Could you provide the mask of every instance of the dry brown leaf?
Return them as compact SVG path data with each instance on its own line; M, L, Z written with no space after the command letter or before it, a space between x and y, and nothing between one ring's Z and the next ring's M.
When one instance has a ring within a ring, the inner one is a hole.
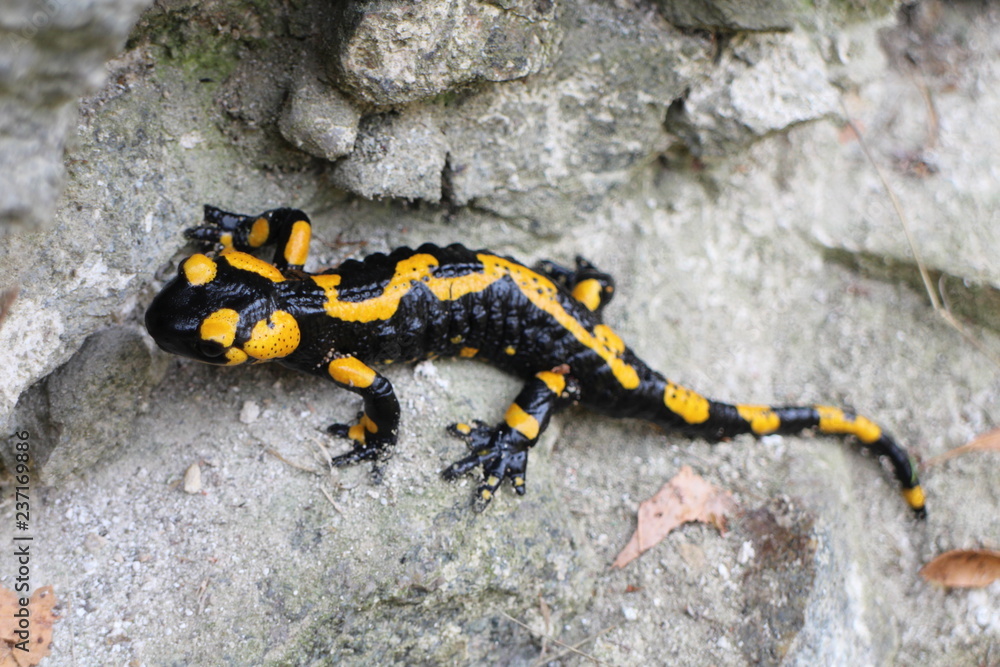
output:
M10 643L14 643L16 640L15 630L17 629L17 623L14 614L18 608L18 595L12 591L4 587L0 586L0 644ZM5 663L0 662L0 667Z
M730 493L715 487L693 472L690 467L685 466L651 498L640 503L637 528L630 541L617 557L611 567L621 568L655 545L674 529L686 522L697 521L713 524L721 533L725 532L726 516L735 506Z
M948 587L972 587L976 588L988 586L995 580L1000 579L1000 552L988 550L952 550L938 556L920 570L920 574L930 582Z
M925 464L925 466L932 466L957 456L974 451L991 451L1000 452L1000 429L995 429L975 438L965 445L952 449L930 459Z
M17 667L17 663L13 655L11 647L12 645L5 642L0 642L0 667Z
M53 625L58 618L53 612L56 600L52 586L46 586L35 590L29 601L28 608L30 623L27 650L20 649L16 645L23 640L16 634L19 619L13 615L20 610L19 595L0 586L0 667L30 667L36 665L49 654L52 639Z

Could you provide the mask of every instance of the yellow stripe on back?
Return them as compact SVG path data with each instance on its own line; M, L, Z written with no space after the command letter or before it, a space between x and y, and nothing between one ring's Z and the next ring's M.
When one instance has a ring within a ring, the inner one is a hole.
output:
M260 259L246 253L233 250L225 250L219 255L232 267L237 269L251 272L261 276L274 282L281 282L285 279L278 268Z
M608 364L619 383L626 389L635 389L640 383L637 371L619 357L626 349L620 338L608 327L600 325L591 332L563 307L558 298L558 288L547 278L510 260L483 253L478 254L477 258L483 265L483 270L459 276L443 278L433 275L440 263L432 254L420 253L399 262L393 275L384 288L381 294L361 302L341 301L337 291L342 276L335 274L312 276L312 280L324 290L327 298L324 307L328 315L339 320L353 322L387 321L395 314L403 297L417 284L423 284L441 301L452 301L471 293L481 292L505 276L512 278L524 295L533 305L550 315L582 344L593 351Z

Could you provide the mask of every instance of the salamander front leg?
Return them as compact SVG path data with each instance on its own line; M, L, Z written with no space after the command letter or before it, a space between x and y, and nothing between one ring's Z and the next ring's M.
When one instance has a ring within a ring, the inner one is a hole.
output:
M482 465L483 476L476 495L477 509L483 509L489 504L504 479L510 479L516 492L521 496L525 493L526 472L528 453L546 427L552 414L579 397L579 389L575 379L552 371L539 372L526 384L509 408L502 423L493 428L480 421L469 424L455 424L449 427L450 433L466 441L471 453L442 471L442 476L447 480L452 480Z
M330 362L327 369L330 378L339 386L361 396L364 401L364 409L354 424L332 424L327 431L333 435L350 439L354 445L351 451L333 458L331 462L336 466L350 465L367 460L373 461L373 474L378 478L380 471L380 463L388 459L397 440L400 408L392 386L387 379L354 357L341 357Z
M589 310L601 316L604 308L611 300L614 295L615 283L611 275L601 271L595 266L583 257L577 256L575 261L576 269L570 269L545 259L537 264L536 270L562 286L579 302Z
M276 244L276 250L273 262L280 270L301 270L308 256L311 234L311 224L307 215L298 209L285 208L273 209L257 215L246 215L224 211L212 206L204 205L204 220L205 224L185 230L185 237L205 243L221 245L223 250L233 249L244 252L251 252L267 244Z

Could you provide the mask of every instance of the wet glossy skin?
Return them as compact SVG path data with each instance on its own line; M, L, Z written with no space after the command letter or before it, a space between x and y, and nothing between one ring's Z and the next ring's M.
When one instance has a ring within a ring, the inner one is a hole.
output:
M322 274L303 273L311 230L307 216L296 209L279 209L248 217L206 207L206 225L189 230L187 236L224 247L219 256L192 255L153 301L146 314L147 329L162 349L208 363L228 365L274 361L327 379L364 398L364 410L354 425L333 424L329 432L352 439L353 450L334 459L336 465L388 458L396 442L400 410L392 385L371 366L445 356L482 359L527 380L501 423L494 427L481 423L452 425L450 431L467 442L472 452L442 472L449 480L482 465L484 475L476 496L482 506L488 503L504 479L510 479L517 493L524 493L527 455L555 412L574 402L610 416L643 419L684 434L716 440L743 434L791 434L806 430L855 436L864 446L889 459L907 502L919 516L924 514L924 496L911 461L903 450L872 421L831 406L765 406L722 403L674 384L644 364L602 320L602 312L614 293L613 279L578 257L574 270L545 261L533 270L512 259L459 246L407 248L350 261ZM274 265L244 252L276 242Z

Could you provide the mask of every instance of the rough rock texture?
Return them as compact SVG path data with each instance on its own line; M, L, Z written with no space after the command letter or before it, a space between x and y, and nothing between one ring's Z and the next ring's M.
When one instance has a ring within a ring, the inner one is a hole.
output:
M551 0L427 0L417 3L396 0L339 3L330 20L331 38L329 68L341 85L361 102L384 106L394 106L439 95L462 85L480 81L510 81L539 72L552 58L557 48L556 2Z
M659 4L667 20L679 27L694 29L705 29L735 31L762 31L789 30L795 26L798 17L797 4L791 0L659 0Z
M813 39L807 35L794 33L785 35L744 35L735 37L721 58L725 64L714 70L710 79L695 88L672 108L668 118L667 129L682 138L688 150L699 157L722 156L731 152L734 146L747 145L770 133L783 131L795 125L834 115L839 111L839 92L826 75L827 66Z
M165 364L160 355L152 356L148 341L133 328L112 327L91 335L71 360L22 395L14 416L15 423L35 434L37 444L33 452L37 479L44 485L56 484L112 455L116 448L133 443L136 414L149 408L147 402L151 388L163 378ZM12 468L14 451L4 449L0 454L8 468ZM87 415L87 419L78 419L81 414Z
M336 164L331 173L332 180L339 187L350 190L368 198L391 196L437 202L441 199L442 176L445 166L447 150L444 137L435 117L428 109L420 107L408 113L398 114L393 112L366 116L358 130L358 139L347 157Z
M837 402L878 418L924 460L996 426L1000 392L995 366L931 312L894 212L841 109L860 127L906 209L919 248L954 309L994 357L999 349L995 163L1000 135L983 129L999 106L1000 10L985 4L925 2L890 16L883 2L827 3L789 32L711 35L681 31L650 3L565 2L551 10L552 50L536 70L512 80L467 82L444 55L410 59L415 81L436 81L434 98L381 106L366 102L330 68L322 17L326 4L169 0L146 12L99 92L85 100L66 156L67 178L50 233L16 233L0 247L0 279L20 282L20 294L0 329L0 414L8 430L29 429L37 468L32 478L33 583L55 585L65 619L56 626L52 664L494 664L571 663L553 637L610 664L993 664L998 654L1000 585L977 591L940 592L918 579L919 566L949 547L1000 548L1000 497L989 455L965 456L924 471L931 512L926 525L912 523L891 479L872 460L828 438L784 437L706 444L572 410L558 416L532 457L526 498L503 490L483 515L468 511L474 480L444 485L437 473L465 449L443 433L450 421L500 418L519 383L483 365L444 360L386 368L404 406L401 443L377 486L363 466L331 473L327 453L342 450L321 431L356 414L358 402L324 382L275 367L218 369L146 352L131 333L152 295L191 250L179 235L207 203L247 211L292 204L308 210L316 224L311 268L406 244L462 242L531 260L584 255L618 278L618 293L605 318L653 367L711 396L757 402ZM635 507L685 464L734 494L744 511L725 534L689 525L622 571L607 568L633 529ZM455 5L480 16L526 5ZM346 3L359 16L402 3ZM0 514L0 541L12 538L13 507ZM200 490L184 492L185 472L200 469ZM57 409L31 403L60 387ZM126 444L89 450L82 445L106 437ZM448 38L479 39L475 22ZM9 561L0 561L0 584L11 587ZM166 379L142 398L164 363Z
M332 161L351 154L354 148L361 114L344 94L338 90L321 82L313 69L303 71L284 106L279 125L282 136L299 149L312 155Z
M42 226L50 223L63 178L63 150L75 117L75 103L82 94L96 90L104 80L103 63L123 46L126 35L141 11L150 4L151 0L91 0L87 2L12 0L0 5L0 236L12 226Z

